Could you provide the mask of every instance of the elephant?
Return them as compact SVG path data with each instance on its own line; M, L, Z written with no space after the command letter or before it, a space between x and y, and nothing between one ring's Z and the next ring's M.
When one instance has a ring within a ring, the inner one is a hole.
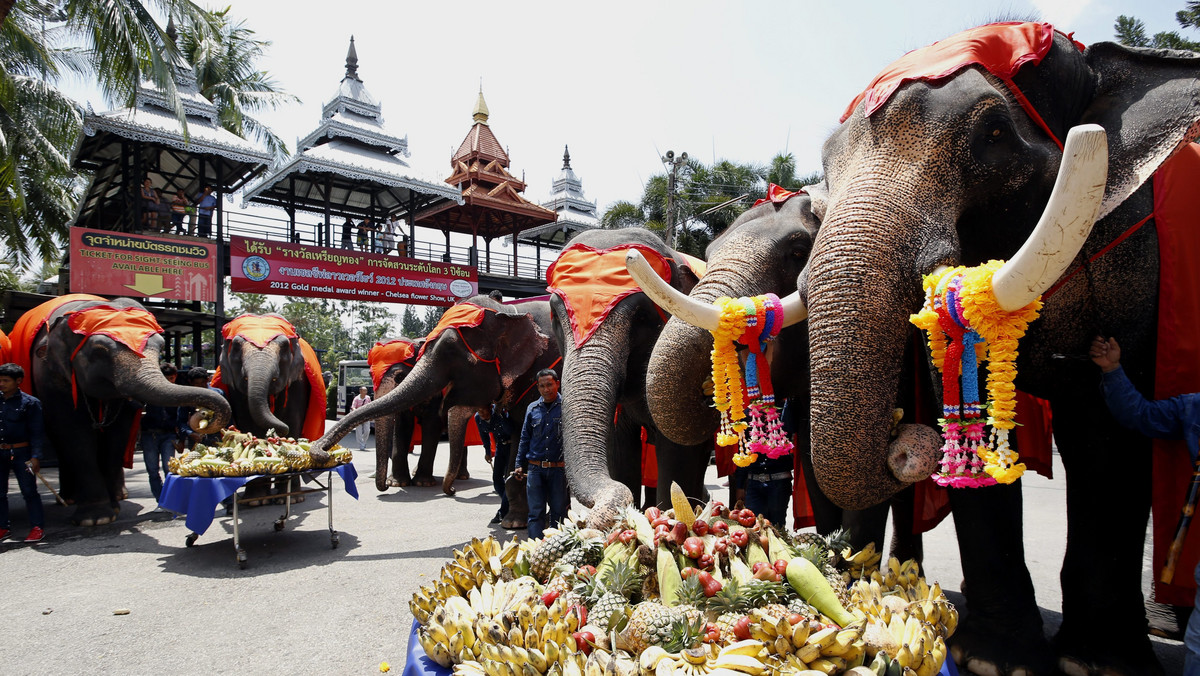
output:
M56 298L24 313L11 332L11 358L26 370L22 388L42 400L47 436L59 455L62 493L76 504L70 519L75 525L92 526L114 522L124 493L123 464L128 466L141 409L130 401L166 407L186 406L213 412L208 429L219 430L232 418L229 404L216 392L169 383L162 375L158 361L165 347L160 327L149 312L136 301L124 298L109 300L85 294L72 294Z
M625 252L636 248L655 260L672 287L686 294L699 280L687 258L667 247L657 235L643 228L614 230L589 230L576 235L548 271L554 333L563 354L562 374L563 402L562 429L566 472L573 496L590 509L589 521L594 527L608 528L641 491L641 428L646 428L657 448L658 472L657 502L664 508L670 505L670 483L676 480L689 496L703 497L703 475L712 446L712 437L690 446L679 445L658 434L647 408L645 389L647 359L664 323L664 317L627 276L628 284L597 285L595 279L612 280L608 267L624 274ZM614 416L618 405L622 410L614 428Z
M1021 483L950 491L970 613L950 643L956 661L979 673L1050 673L1057 667L1069 673L1162 673L1148 640L1140 582L1151 485L1151 455L1148 440L1117 426L1101 399L1097 369L1085 359L1061 358L1083 354L1095 334L1118 336L1126 354L1125 368L1139 389L1150 393L1154 377L1160 234L1153 218L1156 182L1146 180L1195 135L1200 124L1200 56L1191 53L1135 49L1104 42L1085 47L1047 24L1011 22L975 28L909 54L892 64L850 106L823 148L824 183L810 187L812 211L822 224L799 286L808 310L811 369L812 455L822 490L844 508L862 508L878 503L936 467L941 440L932 427L909 429L893 440L889 432L910 315L923 305L922 277L944 266L977 265L991 259L1013 258L1004 268L1025 278L995 274L992 292L1006 311L1025 305L1059 280L1066 264L1084 273L1063 277L1020 345L1016 387L1051 402L1057 445L1066 471L1068 535L1062 570L1062 625L1048 643L1023 552ZM1063 153L1061 139L1086 122L1106 130L1109 154ZM1030 236L1037 231L1062 235L1095 222L1081 247ZM1115 500L1109 469L1120 466L1121 490ZM1083 188L1057 196L1055 182ZM1048 273L1035 270L1052 259L1061 264ZM1047 230L1033 228L1043 211Z
M469 298L449 309L437 326L429 335L413 369L394 390L345 416L311 447L321 454L361 423L409 409L441 392L443 396L442 410L447 416L451 455L448 469L443 479L443 493L454 495L454 480L464 472L466 461L465 433L467 424L476 409L498 403L505 410L523 412L538 396L535 374L541 369L555 367L560 360L558 347L553 338L549 304L545 301L503 304L484 294ZM523 527L527 514L524 490L511 490L510 510L502 525L508 528ZM511 447L516 449L519 433L518 426Z
M223 326L224 344L212 386L224 391L231 404L234 423L239 430L263 437L272 431L278 436L317 438L324 432L326 401L326 391L320 364L311 346L297 334L293 325L278 314L260 315L242 314ZM268 487L266 483L254 482L259 485L247 486L247 498L251 499L250 506L256 506ZM276 492L296 491L299 487L298 479L292 478L290 489L276 482ZM296 495L294 501L303 501L303 496Z
M375 419L376 451L376 486L379 491L386 491L388 487L421 486L436 486L436 480L433 476L433 465L439 440L445 426L441 412L442 398L440 392L428 400L393 415ZM424 344L424 338L414 341L403 338L379 341L369 352L368 357L371 367L376 399L383 397L400 385L414 367L417 355ZM408 455L410 441L417 426L421 429L421 455L415 476L410 474ZM389 458L391 462L391 475L388 474ZM381 372L376 379L376 369Z

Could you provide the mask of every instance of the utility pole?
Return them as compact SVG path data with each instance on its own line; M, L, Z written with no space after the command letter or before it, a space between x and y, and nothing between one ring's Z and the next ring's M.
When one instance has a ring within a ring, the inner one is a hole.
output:
M675 224L677 218L675 200L678 172L681 166L686 166L688 155L685 151L677 158L672 150L668 150L662 160L669 170L666 217L666 232L665 243L672 248L676 247Z

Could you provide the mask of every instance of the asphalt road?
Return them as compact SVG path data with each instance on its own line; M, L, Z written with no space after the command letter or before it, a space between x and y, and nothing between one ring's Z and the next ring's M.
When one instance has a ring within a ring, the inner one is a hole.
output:
M33 547L10 539L0 543L0 594L5 622L0 648L0 673L11 674L263 674L371 674L386 660L398 671L403 665L411 618L407 603L414 590L435 575L455 547L474 536L513 535L487 523L499 504L491 489L490 470L478 448L471 451L468 465L472 478L458 483L458 495L449 498L436 488L411 488L378 494L370 477L374 466L372 451L354 454L361 500L353 501L335 479L334 526L340 533L340 546L332 550L326 523L327 495L307 498L280 533L271 525L284 508L272 506L243 510L240 532L249 567L238 569L232 544L232 520L219 516L191 549L184 546L188 531L182 520L150 513L155 507L143 468L127 471L128 499L116 523L88 530L69 526L67 509L56 506L43 488L48 524L46 541ZM1059 569L1065 545L1065 483L1032 476L1025 481L1026 552L1049 633L1060 621ZM961 572L951 519L926 536L926 577L940 582L956 602ZM1182 673L1183 644L1156 639L1156 649L1169 674ZM8 497L16 537L27 531L24 503L11 480ZM728 491L710 466L708 488L724 500ZM443 443L435 471L445 469L447 452ZM46 473L55 484L56 471Z

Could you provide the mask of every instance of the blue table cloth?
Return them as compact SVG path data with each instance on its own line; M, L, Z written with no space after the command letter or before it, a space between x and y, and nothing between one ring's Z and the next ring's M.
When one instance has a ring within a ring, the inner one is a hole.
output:
M308 475L324 472L335 472L343 479L346 492L357 500L359 496L355 483L357 472L352 464L344 464L328 469L319 469L275 475L257 475L242 477L181 477L168 472L158 505L173 512L186 514L185 524L194 533L203 534L212 523L217 506L249 481L265 477L282 478L296 476L309 480Z
M453 670L449 668L444 668L428 657L421 646L417 636L417 630L419 623L414 619L409 637L406 661L402 676L451 676ZM947 656L945 663L939 672L939 676L959 676L954 661Z

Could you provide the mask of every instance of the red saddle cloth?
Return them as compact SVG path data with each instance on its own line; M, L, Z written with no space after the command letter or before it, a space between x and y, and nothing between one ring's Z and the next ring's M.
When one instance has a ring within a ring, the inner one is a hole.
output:
M24 368L26 375L21 384L21 390L33 395L32 350L35 337L52 313L65 304L77 301L106 301L103 297L87 294L69 294L49 300L27 311L18 319L9 335L11 348L11 360Z
M547 271L548 290L563 300L568 313L576 348L581 347L596 331L612 309L623 299L642 290L626 268L625 257L629 249L637 249L659 276L667 282L671 282L671 270L665 257L650 247L638 244L625 244L602 250L581 244L573 244L563 251Z
M291 338L297 338L304 362L305 378L309 386L309 398L301 431L299 436L312 440L317 439L324 435L326 407L327 403L324 380L319 359L310 344L298 335L293 325L282 317L247 314L243 314L228 322L222 329L223 338L228 341L238 336L260 348L264 347L276 337L282 335ZM211 383L213 387L228 391L228 386L222 382L219 365ZM286 394L282 399L272 396L269 403L273 413L277 405L286 405Z
M376 342L368 354L368 361L374 389L378 390L383 376L393 365L404 364L411 367L415 362L416 351L414 343L408 339L400 338L384 342Z
M1200 226L1196 187L1200 181L1200 145L1189 144L1169 158L1154 176L1154 218L1157 231L1160 265L1155 384L1154 398L1161 399L1200 391L1200 264ZM1157 602L1180 606L1193 606L1196 589L1193 572L1200 557L1200 526L1190 529L1171 584L1162 583L1159 578L1184 505L1192 470L1190 455L1183 441L1155 440L1153 455L1153 530L1154 598Z
M456 330L478 326L483 321L486 311L495 311L466 302L455 305L446 310L433 330L426 336L426 340L418 354L419 359L431 342L435 340L443 331L450 329Z

